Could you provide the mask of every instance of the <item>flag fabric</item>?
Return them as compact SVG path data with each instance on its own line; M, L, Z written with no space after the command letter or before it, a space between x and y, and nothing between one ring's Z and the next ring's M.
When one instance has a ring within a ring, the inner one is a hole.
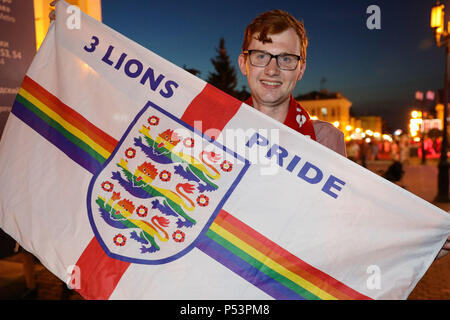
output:
M82 13L79 28L66 26L68 4L61 0L57 5L57 20L51 24L46 38L28 71L16 98L0 144L0 226L62 280L67 281L86 299L405 299L432 263L450 231L450 218L447 213L233 98Z

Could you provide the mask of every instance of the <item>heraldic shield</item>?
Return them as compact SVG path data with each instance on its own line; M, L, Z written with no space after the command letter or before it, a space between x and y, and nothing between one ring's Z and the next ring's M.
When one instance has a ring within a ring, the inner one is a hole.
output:
M146 264L164 264L179 258L194 248L199 238L205 233L216 217L226 200L244 175L249 165L248 161L156 105L149 101L132 122L100 172L94 176L89 186L87 201L89 219L96 238L108 256L128 262Z

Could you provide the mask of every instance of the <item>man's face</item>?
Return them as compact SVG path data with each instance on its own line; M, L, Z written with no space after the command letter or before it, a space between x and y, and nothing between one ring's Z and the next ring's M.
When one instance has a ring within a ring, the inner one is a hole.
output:
M274 57L266 67L256 67L251 65L249 58L241 54L238 60L240 69L243 74L247 76L250 89L254 102L260 106L270 106L275 107L289 100L289 96L294 89L297 81L301 79L304 71L304 62L300 61L296 69L291 71L285 70L280 70ZM294 29L289 29L281 33L269 36L273 42L265 44L258 40L252 39L247 50L263 50L275 55L284 53L300 55L300 40Z

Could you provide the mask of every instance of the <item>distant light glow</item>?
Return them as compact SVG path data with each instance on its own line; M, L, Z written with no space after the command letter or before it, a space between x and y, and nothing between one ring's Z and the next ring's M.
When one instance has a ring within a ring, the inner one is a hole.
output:
M417 136L418 132L421 130L422 124L422 119L418 118L420 119L410 119L410 126L409 124L410 132L411 136L413 137Z
M415 94L415 99L418 100L422 101L424 96L423 92L419 91L416 91Z
M444 7L444 5L437 5L433 7L431 13L431 22L430 24L431 28L438 28L437 33L441 32L444 30L439 30L443 28L444 20L443 22L443 17L444 11L443 13Z

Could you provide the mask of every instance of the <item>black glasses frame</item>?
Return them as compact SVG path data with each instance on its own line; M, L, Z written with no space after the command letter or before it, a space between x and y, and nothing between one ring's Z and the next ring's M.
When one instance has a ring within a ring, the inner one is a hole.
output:
M291 71L296 69L299 61L303 60L301 56L293 54L282 53L277 55L274 55L266 51L260 50L246 50L242 53L249 56L250 64L251 62L252 66L259 67L265 67L271 63L272 58L275 58L278 67L282 70L287 70ZM251 60L250 56L253 52L258 52L270 55L270 59L268 61L266 65L262 66L254 65ZM288 56L292 56L297 58L297 63L295 67L291 69L283 68L279 65L278 57L283 56Z

